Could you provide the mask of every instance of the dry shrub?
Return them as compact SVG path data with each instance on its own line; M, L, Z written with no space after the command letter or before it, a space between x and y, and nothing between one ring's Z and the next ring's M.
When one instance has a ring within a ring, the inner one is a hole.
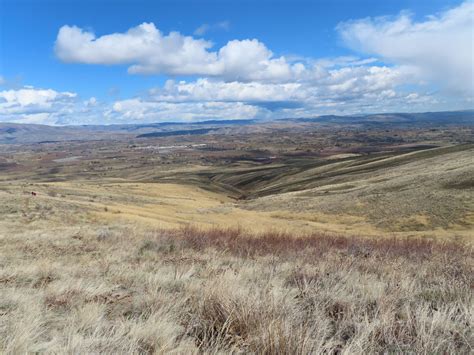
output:
M203 251L209 248L213 248L231 253L240 257L249 257L267 255L271 254L279 257L292 256L299 253L306 258L318 257L326 253L338 251L357 258L367 258L372 255L379 257L401 257L412 260L423 260L429 258L435 253L462 255L468 252L466 245L459 241L448 241L442 242L437 240L417 238L371 238L352 236L338 236L321 233L315 233L308 235L297 236L276 232L268 232L256 236L239 229L213 229L209 230L188 227L175 231L172 239L184 242L182 246L198 251Z

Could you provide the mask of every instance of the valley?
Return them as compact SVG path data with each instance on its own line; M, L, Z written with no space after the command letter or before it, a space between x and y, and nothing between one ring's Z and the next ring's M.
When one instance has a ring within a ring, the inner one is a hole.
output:
M35 208L51 211L42 213L42 223L53 220L55 213L65 206L95 221L114 220L124 223L142 223L156 227L206 226L211 227L238 227L254 231L269 228L305 233L316 229L328 232L364 235L444 236L465 238L472 232L474 206L473 197L474 155L473 130L471 126L443 126L427 131L420 128L407 128L396 123L384 128L341 126L321 128L320 123L287 124L283 127L273 122L250 125L255 133L249 133L249 125L219 125L203 134L186 134L184 129L175 136L166 134L144 138L138 136L119 139L11 144L0 146L0 191L2 199L18 206L16 214L9 215L10 222L35 213L22 207L28 199ZM27 195L32 191L38 192L36 196Z

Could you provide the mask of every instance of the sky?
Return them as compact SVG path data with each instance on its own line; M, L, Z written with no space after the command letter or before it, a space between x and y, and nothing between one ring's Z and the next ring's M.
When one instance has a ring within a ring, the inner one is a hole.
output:
M319 1L279 0L164 1L122 0L0 0L0 122L31 123L55 125L89 124L142 123L169 121L188 122L221 119L281 119L293 117L312 117L329 114L351 114L461 110L474 108L474 1L426 0L323 0Z

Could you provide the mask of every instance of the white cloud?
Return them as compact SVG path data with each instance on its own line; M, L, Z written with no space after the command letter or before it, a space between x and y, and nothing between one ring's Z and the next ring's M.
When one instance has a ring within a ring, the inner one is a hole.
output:
M55 52L58 58L66 62L93 64L129 64L129 72L135 74L199 75L220 77L229 80L240 80L244 81L257 80L290 80L293 75L301 73L304 68L301 63L294 64L288 63L284 57L274 57L273 53L262 43L255 39L249 40L231 40L217 51L210 51L212 43L202 39L196 39L190 36L185 36L177 32L172 32L167 35L162 34L153 23L144 23L136 27L132 28L125 33L115 33L98 37L91 32L86 31L74 26L63 26L59 31L55 45Z
M369 67L361 66L359 67L347 67L332 69L318 68L318 81L312 80L297 82L279 83L254 81L250 82L233 81L229 82L207 78L202 78L192 81L183 81L168 80L164 86L152 89L144 96L130 99L116 101L104 111L107 122L148 122L171 121L192 121L212 119L271 118L301 117L326 113L360 113L361 107L372 112L398 107L408 102L406 94L397 92L396 87L409 73L399 68L379 67L375 66ZM428 104L430 97L419 93L418 101L411 100L409 110L417 109L417 103Z
M209 24L205 23L199 26L193 33L196 36L202 36L206 34L208 32L215 29L220 30L225 30L225 31L229 30L230 26L230 22L228 21L222 21L211 25L212 24Z
M91 64L135 64L130 68L130 72L166 72L178 74L189 74L198 68L204 71L209 71L206 67L215 61L215 55L206 51L212 46L211 42L184 36L176 32L172 32L165 37L152 23L144 23L131 29L125 33L116 33L96 38L94 34L83 30L77 27L63 26L59 31L55 46L56 55L65 62L75 62Z
M66 104L76 97L76 93L66 92L60 92L50 89L37 89L28 86L18 90L8 90L0 91L0 114L11 113L17 113L28 112L32 110L48 110L58 103Z
M167 117L177 119L182 115L187 121L208 118L229 118L228 112L219 112L225 108L239 108L240 115L234 114L230 117L252 118L256 117L263 118L270 117L277 118L311 116L326 113L359 113L363 111L375 112L398 109L402 107L409 112L436 103L430 95L412 92L410 97L405 93L397 91L397 87L410 73L401 68L377 67L362 67L320 70L318 82L311 81L284 83L240 82L227 82L202 78L192 81L180 81L168 80L163 87L151 89L146 97L134 100L131 107L124 108L124 101L117 102L115 107L116 111L136 119L155 120ZM212 103L215 108L211 115L207 112L201 115L206 103Z
M474 66L473 49L474 37L473 31L474 25L474 2L468 1L452 9L446 11L436 16L431 16L424 21L415 22L409 14L401 13L397 18L380 17L382 18L356 20L340 24L338 30L346 44L352 48L361 52L381 57L385 60L398 65L411 66L420 79L434 82L453 91L463 91L472 95L474 91Z
M400 68L358 66L360 67L348 67L333 69L317 68L317 77L313 80L278 83L253 81L249 82L241 82L237 81L229 82L219 81L203 78L188 82L168 80L162 88L153 88L149 93L151 98L156 101L178 102L215 101L221 101L226 102L237 101L254 103L263 102L279 102L290 101L304 104L324 100L338 101L356 100L368 94L372 94L389 90L393 91L410 73Z
M172 121L178 122L195 121L213 119L243 119L257 117L262 110L258 107L241 102L191 102L179 103L148 101L137 98L125 100L115 102L110 110L105 113L107 119L114 121L125 121L130 122L134 121L147 122Z
M225 102L238 101L247 102L270 101L297 100L304 100L307 96L300 83L285 83L279 84L271 83L249 82L244 83L235 81L233 82L213 81L206 78L201 78L191 82L168 80L165 84L163 88L157 88L150 90L150 95L157 101L179 102L192 101L221 101Z
M20 122L25 123L35 123L56 124L59 117L73 113L75 109L77 94L70 92L60 92L50 89L38 89L30 86L26 86L17 90L8 90L0 91L0 121Z

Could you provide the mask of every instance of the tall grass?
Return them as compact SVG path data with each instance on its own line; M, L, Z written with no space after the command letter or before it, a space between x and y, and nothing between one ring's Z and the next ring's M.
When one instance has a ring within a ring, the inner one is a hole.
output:
M297 236L272 232L254 236L241 230L202 230L190 228L161 231L142 231L112 227L102 230L70 228L57 232L7 236L0 240L0 351L7 353L42 352L65 353L230 353L295 354L320 353L468 353L473 351L473 252L469 245L458 242L442 242L424 239L371 238L335 236L320 234Z

